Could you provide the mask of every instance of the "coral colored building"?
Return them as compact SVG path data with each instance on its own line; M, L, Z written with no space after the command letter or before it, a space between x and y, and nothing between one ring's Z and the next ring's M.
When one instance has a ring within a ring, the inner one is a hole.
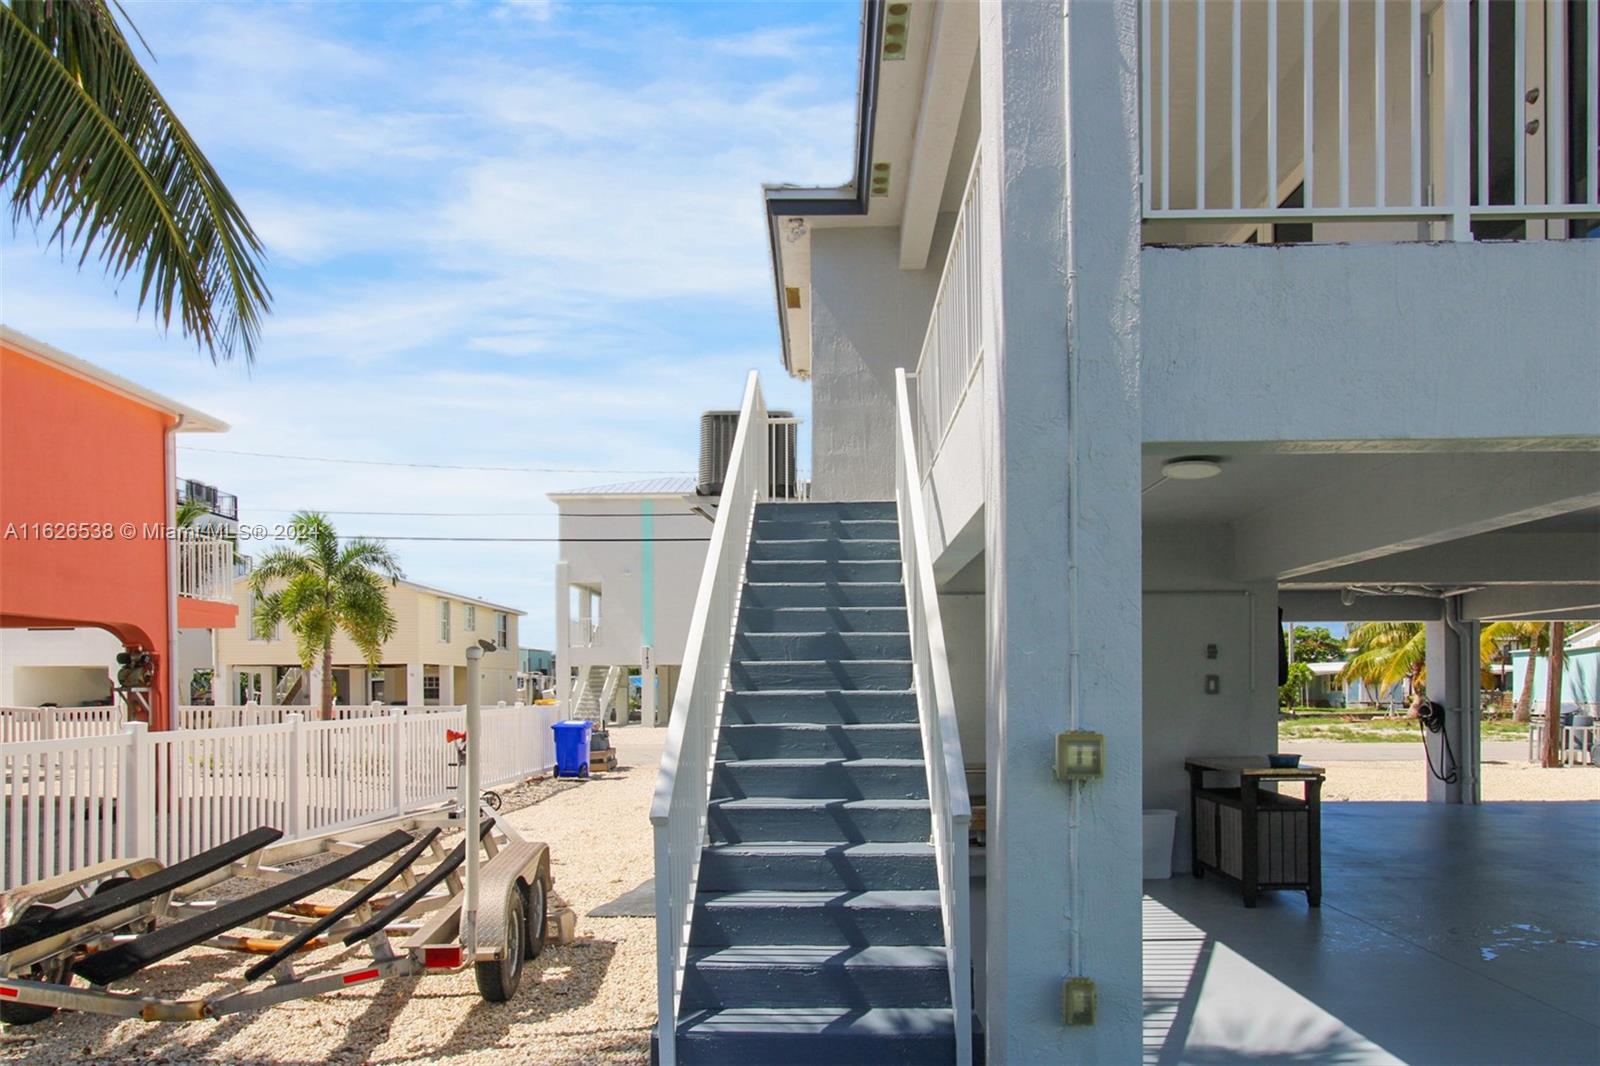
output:
M226 424L8 328L0 327L0 628L99 628L110 632L127 648L152 652L155 667L151 698L151 728L168 728L177 698L171 679L177 628L227 628L236 623L237 609L231 602L200 598L193 588L180 589L179 572L192 573L194 559L178 557L194 547L165 534L174 527L174 435L179 432L221 432Z

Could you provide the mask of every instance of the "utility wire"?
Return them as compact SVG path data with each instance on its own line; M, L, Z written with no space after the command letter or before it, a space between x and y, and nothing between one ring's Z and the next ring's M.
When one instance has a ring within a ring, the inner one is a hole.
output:
M339 457L315 456L185 446L184 451L188 452L232 455L316 462L392 467L496 472L545 473L646 474L682 475L683 471L670 469L568 468L474 465L374 460Z

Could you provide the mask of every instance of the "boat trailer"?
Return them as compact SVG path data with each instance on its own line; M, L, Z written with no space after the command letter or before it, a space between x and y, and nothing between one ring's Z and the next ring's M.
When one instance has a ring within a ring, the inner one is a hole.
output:
M16 1025L39 1021L62 1009L157 1021L190 1021L249 1011L387 978L473 970L483 999L502 1003L515 995L525 961L539 955L552 931L563 941L571 939L571 912L552 913L553 882L547 845L527 840L483 810L478 800L481 727L475 661L468 670L466 779L452 804L315 838L283 843L278 829L263 826L167 867L149 857L112 860L20 888L8 895L0 926L0 1020ZM237 985L204 997L172 999L122 988L148 967L200 944L258 955ZM235 877L266 881L266 887L234 899L204 899L206 889ZM307 953L337 946L342 950L297 972L296 960ZM349 893L338 903L311 903L309 897L332 889ZM446 852L439 837L448 830L464 829L462 842ZM328 858L310 869L294 871L285 866L316 855Z

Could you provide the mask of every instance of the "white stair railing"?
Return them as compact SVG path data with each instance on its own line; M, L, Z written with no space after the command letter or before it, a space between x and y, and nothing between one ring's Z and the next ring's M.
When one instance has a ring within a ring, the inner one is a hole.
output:
M970 805L928 532L906 374L903 369L896 370L896 497L913 665L913 676L927 772L936 859L956 1034L957 1066L970 1066L972 1059L972 1020L969 849Z
M660 1066L676 1066L676 1024L700 854L706 842L708 808L716 745L755 507L768 494L768 416L756 372L748 377L725 480L697 595L650 815L654 836L657 949L659 1057Z

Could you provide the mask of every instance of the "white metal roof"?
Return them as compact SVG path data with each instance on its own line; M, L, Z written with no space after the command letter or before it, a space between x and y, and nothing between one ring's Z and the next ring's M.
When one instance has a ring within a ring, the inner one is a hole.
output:
M147 406L181 418L178 431L199 432L223 432L229 429L228 423L138 385L104 369L4 325L0 325L0 340L32 357L55 366L75 376L92 382Z
M1345 668L1347 662L1341 661L1315 662L1306 664L1314 676L1329 676L1336 675Z
M669 476L548 493L548 499L555 500L576 497L651 497L664 496L677 497L694 494L696 490L696 478L691 476Z
M1567 648L1581 648L1600 647L1600 622L1578 631L1567 640L1566 644Z

